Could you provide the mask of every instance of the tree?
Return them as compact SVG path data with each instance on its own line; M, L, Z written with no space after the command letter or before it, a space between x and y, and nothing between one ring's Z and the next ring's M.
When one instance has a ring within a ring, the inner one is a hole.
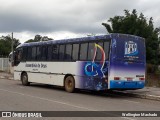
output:
M124 10L125 15L123 16L116 16L112 18L111 18L107 21L111 23L111 25L110 25L106 23L102 23L110 33L120 33L136 35L141 37L145 38L146 42L146 53L147 62L150 63L154 64L158 64L157 55L158 57L158 48L159 44L158 39L158 34L160 30L160 28L154 28L153 22L153 18L151 17L148 22L146 17L144 17L143 13L140 13L140 15L138 15L136 9L132 9L134 10L130 13L128 10Z
M12 41L11 37L8 35L9 36L4 36L0 37L0 56L8 56L11 51L11 47ZM18 39L14 38L13 41L14 45L13 48L16 49L16 48L20 43Z
M35 35L34 39L30 39L25 42L25 43L34 42L44 41L53 40L52 38L48 38L48 36L41 37L43 36L39 35Z

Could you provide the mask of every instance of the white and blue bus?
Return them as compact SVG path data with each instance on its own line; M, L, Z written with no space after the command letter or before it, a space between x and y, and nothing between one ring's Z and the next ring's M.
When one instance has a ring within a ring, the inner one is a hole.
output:
M130 89L140 89L144 87L145 83L145 70L146 64L145 41L143 38L137 36L122 34L118 34L114 33L114 34L87 37L70 39L58 40L54 40L42 42L26 43L22 44L18 46L15 52L14 69L14 80L21 80L23 85L28 85L31 83L40 83L54 85L59 86L63 86L67 92L74 92L75 88L92 90L121 89L127 90Z

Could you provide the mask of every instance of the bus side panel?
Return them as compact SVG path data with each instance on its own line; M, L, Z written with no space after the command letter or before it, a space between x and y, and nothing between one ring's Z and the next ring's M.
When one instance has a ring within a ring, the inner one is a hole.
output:
M15 79L16 79L20 80L21 74L23 71L27 73L28 77L28 81L31 82L47 84L55 85L60 86L64 86L64 79L65 75L70 74L74 76L76 76L75 73L77 66L76 62L22 62L17 66L15 66L15 74ZM79 86L76 81L76 87ZM16 72L16 71L20 71L18 72ZM67 67L64 67L65 66Z
M79 84L78 88L84 89L95 90L103 90L107 89L108 85L106 80L108 75L108 68L107 70L108 65L108 61L104 61L104 66L102 66L100 62L94 62L94 63L91 61L85 62L87 61L78 61L78 66L79 64L78 71L78 77L79 83L77 84Z
M15 71L14 72L14 80L22 80L20 79L21 75L21 72Z
M53 85L54 84L53 80L54 81L53 77L51 77L53 76L46 73L35 73L29 72L27 73L28 75L28 81L31 82L40 83L49 84Z

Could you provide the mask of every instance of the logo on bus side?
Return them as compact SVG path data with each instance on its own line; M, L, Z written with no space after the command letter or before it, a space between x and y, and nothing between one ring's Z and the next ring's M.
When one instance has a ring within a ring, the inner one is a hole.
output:
M138 52L137 43L136 43L132 41L127 41L129 42L125 42L125 56L134 56L138 54Z
M105 62L105 53L102 47L102 46L99 45L95 43L95 47L94 51L95 49L93 58L92 62L88 62L85 66L85 74L89 76L98 76L96 75L103 77L105 76L103 70L103 69ZM95 60L97 53L97 49L100 49L102 56L100 61L98 65L95 61Z

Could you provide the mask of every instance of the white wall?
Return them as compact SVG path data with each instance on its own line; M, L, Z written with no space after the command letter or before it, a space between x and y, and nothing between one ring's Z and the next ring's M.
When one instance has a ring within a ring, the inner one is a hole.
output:
M0 58L0 71L3 71L10 72L9 58Z

